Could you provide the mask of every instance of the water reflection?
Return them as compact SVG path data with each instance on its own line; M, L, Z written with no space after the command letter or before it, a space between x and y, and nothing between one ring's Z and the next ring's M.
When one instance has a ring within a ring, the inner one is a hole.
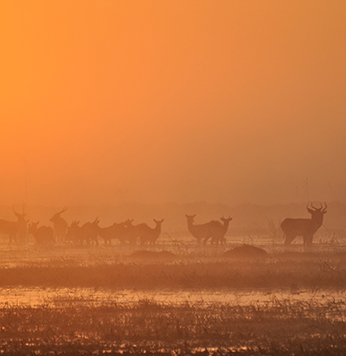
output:
M293 293L289 290L237 290L227 289L215 291L211 290L161 290L157 291L129 290L119 290L87 288L31 288L18 287L14 288L0 288L0 307L9 306L23 306L39 307L44 305L51 307L60 307L72 304L99 306L97 305L127 304L136 303L141 300L150 300L158 303L177 304L188 302L201 304L220 303L227 303L241 305L248 305L252 303L265 303L275 298L282 299L288 299L292 301L306 301L310 300L319 301L335 298L340 299L344 299L346 295L345 291L322 290L314 291L303 290L298 293Z

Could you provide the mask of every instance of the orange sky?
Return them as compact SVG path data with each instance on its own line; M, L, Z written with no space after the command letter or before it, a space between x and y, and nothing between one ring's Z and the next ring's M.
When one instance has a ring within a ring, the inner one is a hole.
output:
M346 200L346 2L338 0L237 1L171 0L162 1L72 0L11 0L0 3L0 150L0 204L48 204L57 205L119 203L124 202L185 202L202 201L227 203L232 205L246 202L263 204L297 202L312 200Z

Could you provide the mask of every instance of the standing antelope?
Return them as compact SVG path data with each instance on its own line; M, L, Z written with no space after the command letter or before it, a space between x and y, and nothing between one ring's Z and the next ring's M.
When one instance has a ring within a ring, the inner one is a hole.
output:
M92 243L98 246L99 225L98 227L99 221L97 217L93 222L87 222L80 227L79 225L79 221L73 221L68 229L67 234L68 241L72 241L83 246L84 240L88 246Z
M211 243L214 244L225 244L226 241L225 236L229 226L229 224L232 219L231 217L227 218L221 217L220 220L224 223L222 224L212 224L211 227L211 236L212 238Z
M23 212L22 214L15 211L15 209L13 206L13 211L15 215L17 218L17 224L18 228L17 233L17 242L20 243L25 243L27 242L27 238L28 232L27 224L29 220L25 219L25 218L27 214L25 207L23 205Z
M64 207L60 212L54 214L50 220L54 225L54 236L56 241L64 241L66 236L68 225L66 221L59 215L66 211L68 207Z
M289 246L296 236L302 236L304 243L304 249L306 250L311 247L314 233L321 227L323 222L323 218L327 208L327 204L323 207L317 208L312 205L310 209L307 204L307 210L311 215L311 219L303 218L299 218L295 219L291 218L286 218L281 224L281 228L285 235L285 246Z
M114 223L113 225L101 228L100 226L99 229L99 236L104 239L105 245L111 245L111 240L113 239L117 239L122 243L124 243L124 237L126 234L126 228L124 224L125 223Z
M12 241L18 242L22 242L21 243L26 241L27 231L27 226L28 220L25 219L26 213L24 207L23 208L23 213L21 214L15 211L15 209L13 206L13 211L16 217L17 217L17 221L15 222L2 219L0 219L0 234L8 235L9 237L9 245L11 245Z
M54 232L52 227L42 226L38 227L39 222L34 223L33 221L29 226L28 231L28 233L31 233L34 237L37 244L43 244L45 245L54 243Z
M164 219L158 221L158 220L153 219L156 225L154 228L149 227L146 223L145 223L138 225L140 241L142 245L146 243L154 245L159 237L161 233L161 226L164 220Z
M186 215L187 221L188 230L197 240L198 244L201 244L202 241L204 245L205 245L207 241L211 238L212 238L212 228L217 229L217 226L222 227L222 224L218 221L211 221L207 223L194 225L194 223L193 225L194 220L195 215Z
M124 242L128 242L130 244L136 244L138 239L140 235L140 227L144 225L144 223L136 225L133 225L133 220L135 219L127 219L124 223L125 229L122 241L124 244Z

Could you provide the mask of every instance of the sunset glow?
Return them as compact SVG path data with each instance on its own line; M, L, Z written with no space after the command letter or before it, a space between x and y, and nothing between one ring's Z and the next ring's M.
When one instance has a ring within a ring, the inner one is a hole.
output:
M2 126L0 145L0 204L117 204L123 202L182 202L205 201L226 203L232 205L247 202L264 204L315 201L346 200L345 132L346 128L346 3L339 1L169 1L93 1L89 0L29 1L2 1L0 8L0 114Z

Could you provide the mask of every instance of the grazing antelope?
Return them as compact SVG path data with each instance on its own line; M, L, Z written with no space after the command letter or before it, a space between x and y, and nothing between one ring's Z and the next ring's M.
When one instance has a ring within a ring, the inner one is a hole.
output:
M281 228L285 235L285 246L289 246L296 236L303 236L304 246L305 250L311 247L314 233L321 227L323 222L323 218L327 208L326 202L325 205L324 207L317 208L312 205L310 209L307 204L307 210L311 215L311 219L303 218L299 218L295 219L291 218L286 218L281 224Z
M227 218L221 217L220 220L224 223L222 224L212 224L211 227L211 243L214 244L225 244L226 241L225 236L229 226L229 224L232 219L231 217Z
M153 245L155 244L161 233L161 226L164 220L165 219L159 220L157 220L153 219L156 225L154 228L149 227L148 225L144 223L139 225L138 224L139 232L139 236L141 244L143 244L147 243Z
M28 220L25 219L26 214L23 206L23 213L21 214L15 211L15 209L13 206L13 211L16 217L17 217L17 221L15 222L2 219L0 219L0 234L8 235L9 237L9 244L10 246L13 241L18 242L24 242L26 241L27 231L27 226Z
M126 228L124 224L125 223L115 223L112 225L107 227L99 228L99 236L104 239L105 243L105 245L111 245L111 240L114 239L118 239L121 243L125 243L124 237L126 234Z
M187 221L188 230L197 240L198 244L201 244L202 241L204 245L205 245L207 241L211 238L212 238L212 228L217 229L217 226L222 227L222 224L218 221L211 221L207 223L194 225L194 217L197 215L186 215Z
M39 222L33 222L29 225L28 232L29 233L31 233L34 237L37 244L50 245L54 243L55 242L54 237L54 231L52 227L42 226L38 228L38 226Z
M95 243L93 244L98 245L99 226L98 227L99 221L97 217L93 222L88 222L84 224L80 227L79 225L79 221L73 221L68 229L67 233L67 237L69 241L72 241L81 245L83 245L84 241L85 241L87 245L90 245L90 243Z
M50 220L54 225L54 236L56 241L63 241L65 240L68 227L68 225L66 221L59 215L66 211L68 207L64 207L60 212L54 214Z

